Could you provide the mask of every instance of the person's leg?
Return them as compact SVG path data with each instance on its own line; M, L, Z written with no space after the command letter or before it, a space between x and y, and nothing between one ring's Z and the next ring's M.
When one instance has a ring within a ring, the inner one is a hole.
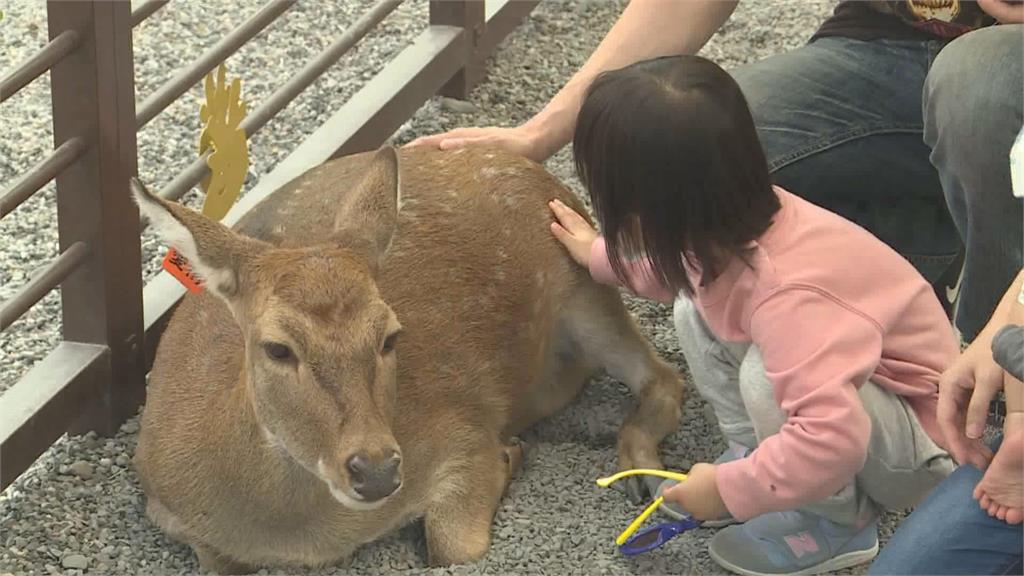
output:
M938 485L899 527L871 566L869 574L878 575L1005 574L1021 574L1024 556L1024 525L1012 526L988 515L971 496L983 473L972 465L963 465Z
M921 42L868 42L839 38L825 38L800 48L731 71L749 102L775 181L784 188L861 225L909 259L930 282L936 282L956 256L961 244L947 210L936 171L929 161L929 149L922 141L923 126L920 94L930 62L930 44Z
M1021 268L1024 255L1024 213L1021 202L1011 194L1009 151L1022 125L1022 86L1024 82L1024 25L1002 25L971 32L953 41L939 52L928 75L923 95L924 139L932 149L931 161L937 169L950 211L966 247L966 258L957 308L957 325L966 341L972 340L985 324L1012 280Z
M807 510L768 513L756 517L743 524L726 528L716 534L709 542L709 554L718 564L731 572L748 575L781 574L808 574L837 570L870 561L878 552L876 512L873 504L853 481L845 487ZM741 395L759 442L777 433L788 419L775 398L773 386L765 371L757 346L751 346L742 360L739 374ZM814 475L814 470L793 470L793 474Z
M681 350L686 360L693 383L700 395L713 409L724 437L729 444L752 448L756 443L754 429L741 398L738 381L740 362L748 345L723 343L717 340L705 324L693 302L681 296L674 303L674 323Z
M756 443L753 427L743 405L739 390L738 378L740 361L749 345L720 342L713 335L703 321L693 302L684 297L679 297L674 304L674 322L681 351L685 357L692 381L699 394L713 409L720 429L730 448L716 459L716 463L722 463L743 457ZM659 509L667 515L678 519L686 513L677 503L663 503ZM733 523L735 519L729 518L704 523L710 527L717 527ZM661 481L654 493L659 496L667 488L675 484L672 480Z
M920 426L915 415L902 399L869 381L860 386L859 397L870 418L872 431L863 468L849 484L834 495L796 511L764 514L742 525L727 528L714 537L709 546L712 557L725 568L745 574L779 574L806 571L810 573L844 568L872 560L878 549L876 517L878 506L905 508L915 504L952 470L952 461L947 453L935 445ZM740 391L759 442L778 433L788 418L776 401L773 386L765 371L759 350L752 345L740 365ZM814 474L810 469L793 473Z

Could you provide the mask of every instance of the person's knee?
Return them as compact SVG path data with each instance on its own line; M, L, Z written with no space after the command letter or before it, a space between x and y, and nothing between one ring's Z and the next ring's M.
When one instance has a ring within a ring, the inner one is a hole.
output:
M925 113L926 133L945 134L962 145L970 135L991 134L991 130L1005 129L1014 132L1019 128L1022 104L1020 94L1022 79L1021 53L1024 48L1024 32L1021 25L994 27L971 32L955 40L941 50L928 73L923 98Z

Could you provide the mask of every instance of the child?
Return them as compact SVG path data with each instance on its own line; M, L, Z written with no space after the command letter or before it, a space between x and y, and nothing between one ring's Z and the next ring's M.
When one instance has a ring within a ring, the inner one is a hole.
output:
M959 352L952 328L930 286L906 260L861 228L771 184L768 166L744 97L734 80L714 63L696 56L663 57L607 73L595 80L584 99L574 136L575 166L590 195L604 238L565 205L554 201L552 231L579 264L586 266L597 281L624 284L637 294L675 304L675 327L696 388L713 409L730 449L713 463L693 465L687 481L663 491L672 508L718 524L744 522L718 532L709 544L711 556L724 568L743 574L814 574L870 561L877 553L878 509L910 507L954 469L936 425L937 381Z

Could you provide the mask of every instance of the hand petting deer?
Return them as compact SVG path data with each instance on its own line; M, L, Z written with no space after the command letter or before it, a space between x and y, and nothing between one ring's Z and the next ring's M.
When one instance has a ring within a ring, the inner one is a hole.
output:
M660 360L629 317L616 288L596 284L548 232L552 218L547 201L556 197L580 212L584 209L574 195L536 163L494 150L383 149L344 157L312 169L263 200L233 230L132 184L141 210L167 242L184 255L203 279L204 291L185 296L161 339L151 374L135 462L147 499L147 514L162 530L193 547L203 568L223 573L244 573L266 566L321 566L345 561L356 548L422 516L431 565L474 562L488 552L493 515L524 454L514 435L572 402L589 378L602 368L629 387L640 401L621 427L618 445L619 468L662 468L657 445L679 425L683 385L676 370Z

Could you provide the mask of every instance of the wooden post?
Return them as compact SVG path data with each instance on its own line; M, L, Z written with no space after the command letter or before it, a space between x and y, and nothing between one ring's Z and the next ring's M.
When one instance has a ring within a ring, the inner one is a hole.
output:
M133 415L144 397L143 326L139 213L130 195L129 180L137 171L131 3L103 1L49 1L47 5L50 38L72 28L83 38L82 45L50 70L55 146L77 137L87 146L81 157L56 177L60 250L82 241L89 249L87 260L62 283L63 340L108 346L109 362L101 376L100 393L92 403L81 407L83 416L68 431L76 434L92 429L102 434L113 434L124 420Z
M484 77L487 54L480 49L480 43L484 36L486 24L484 0L430 0L429 9L429 20L431 25L443 25L461 27L468 38L464 67L438 91L442 95L465 100L474 86Z

